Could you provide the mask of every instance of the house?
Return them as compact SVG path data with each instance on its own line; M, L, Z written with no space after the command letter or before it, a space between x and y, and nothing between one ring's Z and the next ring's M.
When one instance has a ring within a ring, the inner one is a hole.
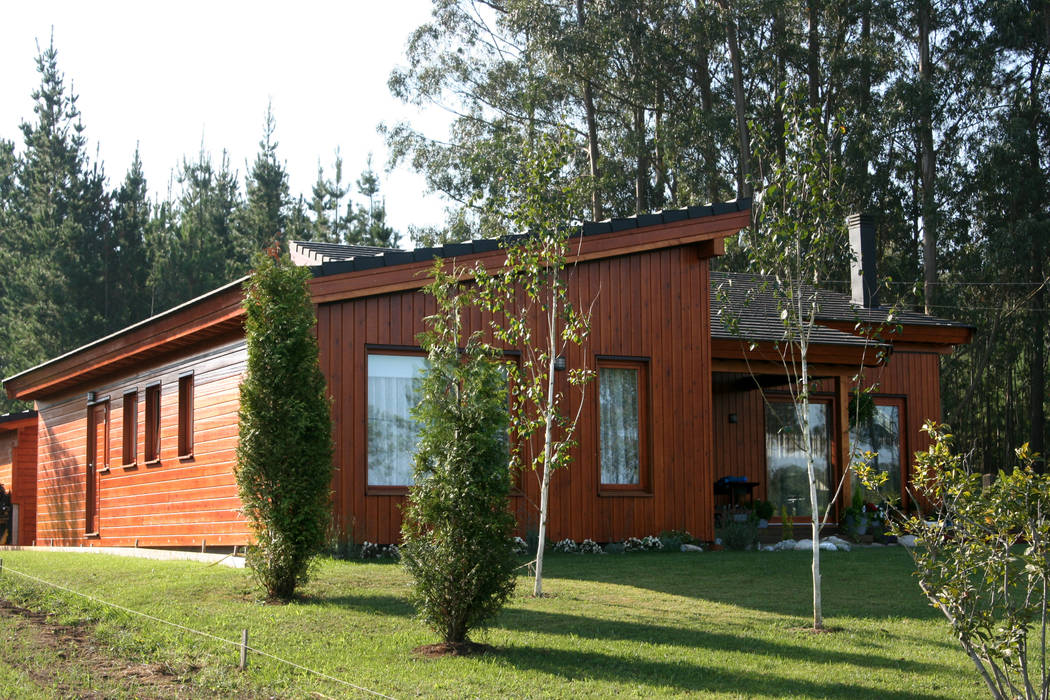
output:
M585 347L569 349L566 364L597 369L597 388L585 392L574 463L554 476L551 490L550 537L610 541L683 528L706 540L714 539L715 481L724 476L746 477L755 497L776 500L791 518L807 517L795 491L792 445L777 429L784 384L776 326L763 306L745 311L746 343L719 323L716 288L754 284L748 276L711 273L709 260L723 252L723 241L750 223L750 202L740 201L583 225L572 241L571 298L593 301L592 330ZM234 475L239 382L246 362L240 280L3 381L9 397L36 401L39 422L36 543L199 547L247 543L250 533L239 511ZM357 541L392 542L399 538L400 511L411 477L413 379L424 360L416 339L435 304L421 290L434 256L497 269L505 257L497 241L484 240L406 251L300 242L291 244L293 261L312 267L311 293L316 306L320 362L332 399L335 475L332 486L336 531ZM814 413L829 486L848 464L849 388L860 367L867 367L866 381L878 380L880 392L866 438L886 445L886 464L906 479L911 453L925 444L917 429L923 418L939 416L938 356L969 340L972 328L917 314L902 315L897 335L874 342L853 330L857 318L876 324L887 312L827 291L811 360L820 382ZM534 528L538 486L526 473L511 501L523 533ZM469 326L486 329L485 318L475 312ZM564 373L558 373L560 389L570 391Z
M37 415L35 411L24 411L17 413L0 415L0 481L6 497L10 499L10 512L5 522L0 522L0 543L16 545L34 542L35 536L36 508Z

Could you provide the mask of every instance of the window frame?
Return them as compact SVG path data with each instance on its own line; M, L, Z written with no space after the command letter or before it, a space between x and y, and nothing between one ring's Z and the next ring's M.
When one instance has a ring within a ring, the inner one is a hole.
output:
M144 395L144 445L143 456L145 465L156 465L160 463L162 446L161 433L162 386L159 381L146 385Z
M110 396L106 396L89 400L87 407L86 426L87 430L86 449L86 463L84 489L84 527L85 537L98 538L101 528L100 498L101 490L101 475L109 473L111 414ZM98 444L98 427L97 416L100 409L103 411L102 434L103 444L100 452ZM101 451L102 465L95 461Z
M599 496L652 496L652 450L650 365L652 360L648 357L595 355L594 414L595 463ZM613 484L603 482L601 458L602 449L601 420L601 372L603 368L637 370L638 374L638 447L638 482L628 484Z
M178 379L178 431L177 435L178 459L183 460L193 459L194 453L194 408L195 378L193 370L180 375Z
M138 392L136 388L124 392L122 399L122 467L128 470L137 466L138 452L137 440L138 430Z
M906 510L911 506L911 499L907 489L911 470L911 466L909 458L907 432L907 403L905 395L897 394L871 394L875 406L893 406L898 408L899 436L899 448L900 490L901 504L905 505ZM848 496L852 498L852 489L855 483L856 476L852 474L849 480L850 490ZM852 436L850 436L850 446L852 447Z
M835 495L836 479L836 458L839 453L840 434L836 427L838 423L837 416L838 401L834 395L821 392L811 393L810 406L820 404L825 406L828 435L827 471L828 495L829 500ZM763 458L763 489L766 500L769 500L770 473L769 468L769 454L765 442L768 435L768 412L766 404L780 403L793 404L794 400L789 392L770 392L765 397L762 414ZM792 515L790 520L794 523L808 523L812 521L812 516ZM780 511L776 511L770 522L782 523Z
M427 354L420 346L384 345L365 345L365 357L362 369L363 378L361 386L364 387L363 422L364 438L362 442L363 448L363 453L365 492L367 496L405 496L413 484L397 485L371 484L369 478L369 398L368 388L369 374L369 357L374 356L397 356L420 357L426 360Z

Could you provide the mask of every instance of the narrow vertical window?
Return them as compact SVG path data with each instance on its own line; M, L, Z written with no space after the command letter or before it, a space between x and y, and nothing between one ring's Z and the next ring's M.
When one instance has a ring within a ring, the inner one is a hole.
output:
M137 461L137 408L138 394L136 390L124 394L122 408L122 463L124 467L134 466Z
M898 399L884 399L880 397L872 408L870 415L860 417L857 425L850 427L851 459L858 460L866 451L874 454L871 465L874 469L887 474L887 491L906 497L903 487L902 470L902 441L901 418L903 401ZM868 492L854 475L852 482L852 489L861 489L863 500L878 500L875 494Z
M145 388L145 434L144 457L146 462L157 462L160 458L160 423L161 401L161 387L159 383Z
M644 361L598 360L598 391L599 461L602 490L643 490L648 488L647 366Z
M413 484L413 460L419 437L419 425L411 414L411 409L418 404L421 378L420 372L425 367L426 357L412 355L391 355L369 354L367 361L367 412L368 486L401 487Z
M194 378L192 373L179 378L178 389L178 453L180 458L186 458L192 456L193 452L193 400Z

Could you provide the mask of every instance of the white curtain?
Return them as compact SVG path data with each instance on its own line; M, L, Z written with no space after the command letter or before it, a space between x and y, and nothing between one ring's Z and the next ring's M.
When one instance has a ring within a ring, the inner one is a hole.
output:
M599 386L600 449L601 479L603 484L640 484L639 443L638 370L626 368L607 368L599 368L598 382Z
M768 481L767 496L778 515L785 506L789 516L811 517L806 457L803 450L804 444L795 406L792 402L771 402L766 405L766 448ZM819 504L822 510L827 506L830 459L830 436L827 404L811 404L809 414L810 430Z
M368 484L380 486L400 486L413 484L413 461L419 438L419 424L409 413L419 400L421 371L425 366L425 357L402 355L368 355Z

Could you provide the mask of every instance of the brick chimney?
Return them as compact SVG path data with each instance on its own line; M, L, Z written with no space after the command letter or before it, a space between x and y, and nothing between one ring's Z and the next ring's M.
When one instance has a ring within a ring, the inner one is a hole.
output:
M866 308L878 308L878 284L876 268L875 228L875 218L868 214L851 214L847 219L852 257L850 274L851 282L852 302Z

